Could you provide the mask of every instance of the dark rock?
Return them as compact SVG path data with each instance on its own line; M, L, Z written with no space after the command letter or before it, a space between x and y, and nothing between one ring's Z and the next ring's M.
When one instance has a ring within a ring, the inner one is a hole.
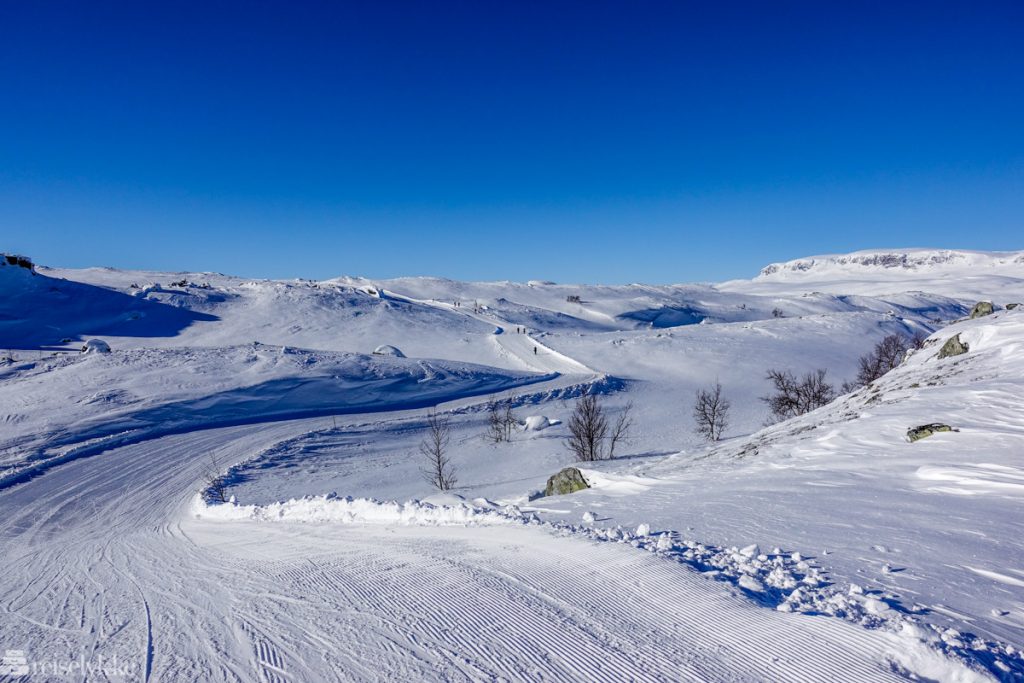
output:
M1019 307L1021 303L1011 303L1006 305L1006 309L1009 310L1013 310Z
M581 473L576 467L569 467L562 470L548 479L545 491L545 496L562 495L569 494L590 487Z
M936 423L911 428L907 432L908 439L912 442L925 438L939 432L946 432L959 431L946 424Z

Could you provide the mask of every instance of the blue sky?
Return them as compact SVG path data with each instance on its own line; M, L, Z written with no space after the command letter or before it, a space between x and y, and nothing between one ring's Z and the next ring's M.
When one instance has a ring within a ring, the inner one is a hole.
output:
M812 254L899 245L1024 250L1024 2L826 3L566 2L174 3L41 2L0 5L0 250L24 252L44 264L215 271L266 277L439 275L457 278L610 282L678 282L752 276L765 263Z

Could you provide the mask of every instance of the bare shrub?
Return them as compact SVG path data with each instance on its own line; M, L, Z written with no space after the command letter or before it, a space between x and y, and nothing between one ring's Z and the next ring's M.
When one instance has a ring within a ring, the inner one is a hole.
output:
M782 371L770 369L765 377L773 384L774 393L761 398L768 404L772 420L779 421L807 413L832 401L835 396L835 387L826 381L826 370L820 369L806 373L802 378L798 378L790 371Z
M722 396L722 386L718 381L709 389L697 389L693 413L696 426L695 431L707 440L712 442L720 440L728 424L728 416L731 405L729 401Z
M227 484L225 475L221 474L213 455L211 453L208 465L204 468L202 480L204 487L201 493L206 500L218 503L225 503L229 502L229 497L227 493Z
M495 400L491 400L488 404L487 427L486 438L495 443L499 443L505 440L505 431L502 412L499 402Z
M495 443L510 441L515 427L519 425L518 419L514 412L515 396L510 394L506 399L500 401L492 399L488 405L488 413L486 438Z
M860 386L864 386L876 380L900 364L905 356L909 346L909 341L900 334L891 334L879 341L871 352L859 358L859 367L856 381Z
M596 395L588 394L577 400L574 410L569 420L569 427L570 435L567 447L573 452L577 461L588 462L603 459L602 444L608 433L608 422Z
M447 454L447 449L450 442L450 423L448 415L439 415L436 410L429 413L427 422L428 432L426 436L421 442L419 448L421 454L427 463L422 470L425 478L433 486L441 491L449 491L457 482L454 469Z
M596 394L589 394L578 399L568 424L570 435L567 446L574 455L577 461L588 462L612 458L618 445L627 438L632 425L632 405L627 405L614 423L610 423Z
M612 426L608 442L607 458L614 458L617 446L622 442L629 438L629 433L632 427L632 403L628 403L624 408Z

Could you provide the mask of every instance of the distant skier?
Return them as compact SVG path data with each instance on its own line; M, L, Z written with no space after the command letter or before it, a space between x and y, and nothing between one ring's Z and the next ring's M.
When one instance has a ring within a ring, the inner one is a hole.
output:
M536 356L537 354L537 348L538 347L534 346L533 351Z

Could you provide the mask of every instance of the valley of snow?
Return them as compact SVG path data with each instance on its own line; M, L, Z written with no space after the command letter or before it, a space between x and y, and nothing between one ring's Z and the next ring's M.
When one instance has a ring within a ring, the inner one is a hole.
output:
M810 258L767 267L757 278L718 284L601 286L503 282L470 283L431 278L253 281L216 274L0 267L0 652L15 651L1 666L34 680L821 680L1024 680L1024 307L1005 308L1024 299L1024 254L900 249ZM854 378L858 360L884 335L931 335L925 345L884 377L809 414L766 427L767 369L825 370L836 385ZM574 401L596 392L613 418L631 404L634 428L613 459L579 465L591 488L566 496L543 496L547 477L574 462L565 442ZM456 488L441 496L425 481L419 447L433 409L451 418ZM709 446L693 432L693 393L717 381L733 405L725 440ZM505 444L486 440L487 403L509 399L524 427ZM908 428L942 422L956 429L910 443ZM958 332L969 352L940 360L939 347ZM54 672L58 664L107 662L106 671ZM214 502L206 487L219 475L234 501ZM996 303L993 315L966 319L979 299ZM112 352L79 352L94 337L109 343Z

